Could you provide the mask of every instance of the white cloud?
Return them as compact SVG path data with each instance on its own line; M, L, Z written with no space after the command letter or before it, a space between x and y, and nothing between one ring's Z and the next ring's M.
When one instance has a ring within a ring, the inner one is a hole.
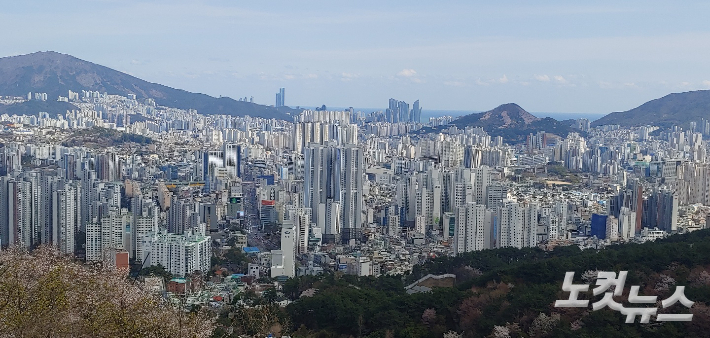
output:
M317 79L318 77L318 75L316 74L308 74L304 75L304 78L309 79Z
M399 76L408 77L412 77L416 75L418 73L413 69L404 69L397 74Z
M542 74L544 75L536 75L534 76L536 80L544 82L548 82L550 81L550 77L548 75Z
M705 80L703 82L702 80L702 84L706 87L709 87L710 89L710 80Z
M503 75L499 80L498 78L498 82L504 84L508 82L509 81L506 75Z
M443 84L448 86L461 87L465 86L467 84L461 81L445 81Z
M603 89L624 89L635 88L639 88L639 87L636 83L632 82L617 82L599 81L599 87Z
M490 85L489 83L485 82L480 79L477 79L476 82L478 85L482 85L486 86Z
M344 81L350 81L356 78L360 77L360 74L354 73L347 73L343 72L342 74L341 72L341 80Z
M556 80L559 84L560 83L564 84L568 82L563 76L557 75L555 77L554 75L555 82Z

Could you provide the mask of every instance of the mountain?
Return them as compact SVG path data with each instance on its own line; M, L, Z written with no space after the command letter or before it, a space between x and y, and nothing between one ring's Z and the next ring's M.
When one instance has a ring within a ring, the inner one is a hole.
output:
M612 125L617 124L625 127L645 125L655 125L666 128L675 125L685 126L689 121L699 121L701 117L706 119L710 118L710 90L701 90L679 93L673 93L665 96L645 103L640 106L630 110L622 112L613 112L593 122L591 126Z
M0 58L0 95L26 96L28 92L47 92L50 101L55 101L58 96L67 96L69 90L77 92L88 90L120 95L135 94L138 99L153 98L158 105L183 109L195 109L202 114L220 114L240 116L244 115L291 120L289 114L295 111L287 107L278 108L239 101L226 97L217 98L204 94L190 92L146 81L118 71L64 54L49 51L9 57Z
M508 142L515 143L525 141L527 134L543 131L564 137L570 132L574 131L571 127L569 121L565 121L561 122L549 117L545 118L538 118L531 114L515 103L507 103L485 112L466 115L454 120L451 124L461 128L469 126L482 128L492 136L501 136Z

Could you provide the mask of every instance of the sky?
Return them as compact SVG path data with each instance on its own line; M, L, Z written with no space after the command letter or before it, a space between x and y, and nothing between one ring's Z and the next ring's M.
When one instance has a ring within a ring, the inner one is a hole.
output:
M214 96L253 97L256 103L273 105L279 88L284 86L286 106L386 107L389 97L410 102L419 99L424 109L484 111L511 101L532 112L546 112L598 114L627 110L670 93L710 88L710 27L707 23L710 2L630 1L596 1L592 4L573 4L569 1L295 1L111 1L26 1L4 4L0 10L0 57L50 50L65 53L157 83Z

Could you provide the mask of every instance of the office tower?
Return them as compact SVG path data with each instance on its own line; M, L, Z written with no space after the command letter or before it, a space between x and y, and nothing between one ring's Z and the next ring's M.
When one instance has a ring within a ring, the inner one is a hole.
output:
M591 231L590 235L595 236L599 239L606 239L606 225L608 216L599 214L592 214L591 219Z
M275 107L281 107L285 106L285 89L281 87L278 93L276 93L276 98Z

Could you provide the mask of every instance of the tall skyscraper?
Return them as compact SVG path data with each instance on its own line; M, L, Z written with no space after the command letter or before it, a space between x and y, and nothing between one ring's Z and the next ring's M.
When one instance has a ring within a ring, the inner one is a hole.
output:
M339 242L359 238L361 229L363 204L362 199L364 160L362 150L354 146L336 147L328 146L312 145L304 149L304 206L313 210L313 221L317 227L323 229L323 240L327 242Z
M63 188L53 192L52 238L52 242L62 253L69 254L73 253L75 248L75 234L80 228L80 221L81 215L80 206L81 186L74 183L65 184Z
M421 116L421 109L419 106L419 100L415 101L411 110L408 103L391 98L389 102L388 108L385 113L385 118L387 122L395 123L404 122L420 122Z
M276 98L275 107L281 107L285 106L285 88L280 88L279 92L277 93L276 94Z
M343 216L342 228L343 226L342 240L345 242L354 239L358 241L361 239L362 231L363 190L364 158L362 150L355 146L348 146L343 149L344 171L344 180L342 196Z
M413 118L411 120L412 122L421 123L421 109L419 105L419 100L416 100L413 105L411 117Z

